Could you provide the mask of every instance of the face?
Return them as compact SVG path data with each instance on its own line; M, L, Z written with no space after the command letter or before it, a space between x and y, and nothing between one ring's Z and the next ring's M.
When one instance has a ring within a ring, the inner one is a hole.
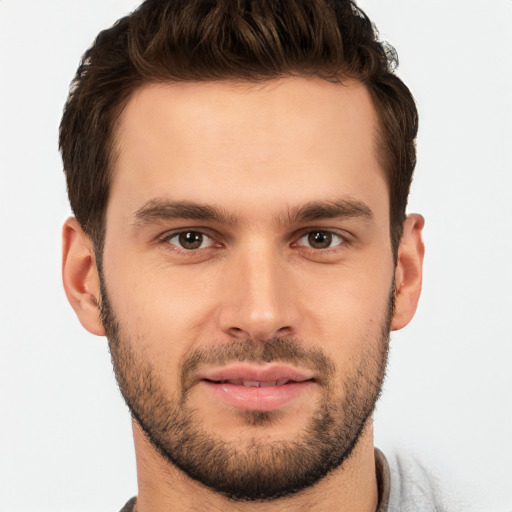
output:
M257 85L228 82L152 85L135 92L123 113L117 132L117 157L106 218L106 232L102 266L102 314L120 387L134 416L152 444L164 458L196 480L236 500L271 499L301 490L340 466L350 454L372 412L384 375L393 300L394 269L389 232L389 199L385 176L376 159L376 116L367 90L356 82L341 86L314 79L289 78Z

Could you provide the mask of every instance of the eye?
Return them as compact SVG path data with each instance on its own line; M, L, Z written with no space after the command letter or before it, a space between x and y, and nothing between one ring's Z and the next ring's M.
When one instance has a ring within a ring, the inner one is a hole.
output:
M178 246L179 248L187 250L194 250L206 248L212 244L213 240L208 236L203 233L198 231L194 231L193 230L176 233L168 237L167 237L166 241L172 245Z
M326 249L338 246L346 241L339 235L331 231L318 230L314 230L307 233L299 239L297 245L309 247L313 249Z

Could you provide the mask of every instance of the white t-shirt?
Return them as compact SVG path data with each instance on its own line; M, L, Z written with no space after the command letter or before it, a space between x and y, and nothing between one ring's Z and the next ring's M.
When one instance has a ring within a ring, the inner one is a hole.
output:
M434 477L411 456L400 456L395 454L386 457L376 448L375 452L377 476L379 485L380 502L377 512L448 512L452 512L456 510L452 504L448 510L446 501Z

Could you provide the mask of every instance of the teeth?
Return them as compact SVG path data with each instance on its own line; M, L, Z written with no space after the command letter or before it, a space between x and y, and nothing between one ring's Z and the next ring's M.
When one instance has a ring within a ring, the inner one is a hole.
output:
M222 381L218 381L222 383L227 383L232 385L250 387L262 387L281 386L291 381L285 378L276 380L268 381L242 380L244 379L231 379Z
M260 387L262 382L258 381L244 380L243 382L243 386L250 387Z
M241 380L230 380L229 383L236 385L242 385L248 387L263 387L280 386L285 384L289 382L289 380L284 378L279 380L267 381Z

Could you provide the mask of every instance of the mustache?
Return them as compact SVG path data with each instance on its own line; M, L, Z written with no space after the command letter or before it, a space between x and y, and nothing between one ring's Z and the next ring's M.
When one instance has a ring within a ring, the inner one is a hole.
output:
M273 363L282 363L300 366L313 370L321 376L323 381L328 381L335 371L334 363L318 348L309 348L302 342L294 338L275 337L262 341L257 341L250 339L238 340L225 344L212 346L190 352L180 363L180 378L184 392L193 384L195 372L202 366L215 365L221 366L234 362L244 362L258 364Z

